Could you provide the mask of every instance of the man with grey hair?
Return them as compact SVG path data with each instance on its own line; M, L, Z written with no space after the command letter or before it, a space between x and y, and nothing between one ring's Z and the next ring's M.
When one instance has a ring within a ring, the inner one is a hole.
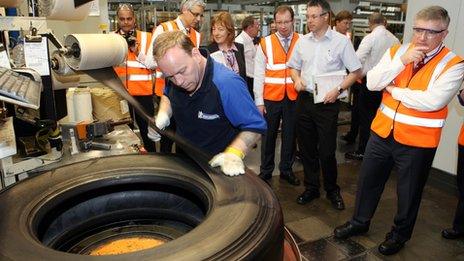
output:
M188 36L194 45L198 48L201 42L200 34L196 29L200 24L206 4L203 0L183 0L180 4L180 13L176 19L162 23L153 31L152 38L148 52L149 54L153 54L154 43L158 36L164 32L169 31L181 31ZM164 78L160 70L157 69L157 65L152 55L147 55L146 66L151 69L156 70L155 93L158 98L162 96L165 83ZM160 152L171 152L173 142L164 138L161 141ZM149 132L149 136L152 136L154 141L158 141L158 136L152 135L153 131L150 127ZM172 128L176 125L173 123Z
M370 70L379 62L386 50L395 44L400 44L399 40L390 32L385 28L386 20L383 15L377 12L373 12L369 18L369 29L372 31L364 37L360 44L356 53L362 64L363 77L355 87L359 89L358 100L358 108L355 113L358 113L359 123L359 138L358 149L355 151L346 152L345 157L349 159L362 160L364 155L365 150L370 134L370 126L377 110L380 104L382 94L378 91L369 91L366 86L366 73Z
M398 208L394 221L394 225L378 248L379 252L384 255L391 255L397 253L411 237L419 209L423 189L428 177L447 114L447 105L456 94L463 80L464 68L463 59L444 46L443 42L448 33L448 28L450 19L446 10L439 6L430 6L419 11L414 18L412 42L401 45L396 45L387 50L377 65L367 73L367 88L372 91L382 91L382 101L371 126L372 132L367 145L359 176L355 207L352 219L334 230L335 237L342 239L367 232L387 180L394 167L397 175L397 192Z

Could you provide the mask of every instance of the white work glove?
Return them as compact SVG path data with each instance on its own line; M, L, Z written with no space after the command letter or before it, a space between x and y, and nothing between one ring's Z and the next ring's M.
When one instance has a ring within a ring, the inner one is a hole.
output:
M162 130L164 130L170 123L170 119L168 115L164 112L159 112L156 117L155 122L156 127ZM155 142L160 141L161 137L161 135L155 131L152 127L149 126L148 129L147 137L151 139L151 140Z
M212 167L216 167L220 166L223 173L228 176L235 176L246 173L245 172L243 160L242 160L244 156L243 152L237 149L232 147L228 147L225 151L216 155L211 159L209 163Z

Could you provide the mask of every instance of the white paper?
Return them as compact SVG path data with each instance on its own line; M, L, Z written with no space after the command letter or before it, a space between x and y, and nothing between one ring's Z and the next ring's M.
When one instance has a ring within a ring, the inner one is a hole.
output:
M6 50L2 49L4 50L0 51L0 67L2 67L6 68L11 69L11 68L8 56ZM3 48L3 46L0 47L1 48Z
M89 16L100 16L99 0L95 0L90 3L92 3L90 9Z
M37 0L39 9L39 15L47 17L47 19L60 20L68 20L66 21L74 20L72 21L78 20L82 20L88 16L92 2L87 3L76 8L74 5L74 1L66 0Z
M346 70L339 70L341 71L336 71L318 75L314 75L314 82L315 86L314 93L314 103L319 103L323 102L325 97L327 93L335 88L341 84L347 75ZM342 98L347 97L347 91L343 91L338 97L338 99Z
M45 76L50 75L47 42L46 37L42 37L42 42L30 42L24 41L24 52L26 67L36 70L41 76Z

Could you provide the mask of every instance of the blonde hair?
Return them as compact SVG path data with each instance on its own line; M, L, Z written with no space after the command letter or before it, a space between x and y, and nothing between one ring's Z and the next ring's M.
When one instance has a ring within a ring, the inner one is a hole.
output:
M179 31L169 31L161 34L157 37L154 43L153 55L155 60L158 61L163 58L167 51L172 48L177 46L184 50L190 56L194 47L194 46L189 37L184 34L183 32Z
M215 25L221 25L225 27L228 33L226 40L229 44L233 42L235 37L235 32L234 23L232 18L229 12L223 11L222 11L213 16L210 23L211 27L211 32L212 33L214 24ZM211 35L211 39L214 39L213 38L212 34Z
M428 6L417 13L414 20L418 20L431 21L429 20L438 21L442 21L447 28L450 22L450 18L448 13L447 10L440 6Z

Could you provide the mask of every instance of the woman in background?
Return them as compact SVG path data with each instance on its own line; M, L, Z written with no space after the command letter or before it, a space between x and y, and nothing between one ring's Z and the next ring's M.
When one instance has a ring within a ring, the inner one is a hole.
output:
M234 24L231 15L227 12L223 11L218 13L211 18L211 33L212 43L206 48L210 51L210 56L218 62L223 64L241 76L246 82L246 71L244 53L244 48L242 44L234 42L235 34Z

